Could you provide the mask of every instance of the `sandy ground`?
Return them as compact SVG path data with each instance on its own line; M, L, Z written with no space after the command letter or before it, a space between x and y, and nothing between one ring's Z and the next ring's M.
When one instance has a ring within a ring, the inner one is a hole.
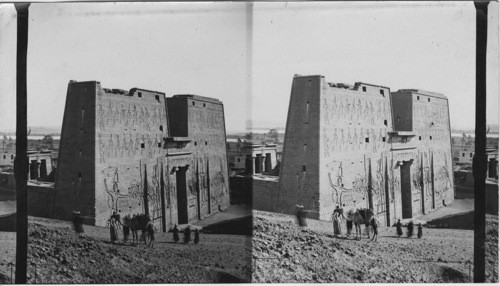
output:
M242 205L230 205L227 209L222 212L219 212L214 214L209 217L199 221L198 221L192 224L194 225L199 226L206 226L217 222L239 218L252 214L252 210L248 206Z
M462 213L474 210L474 199L457 199L445 207L442 207L434 211L427 214L416 217L418 219L428 221L450 215Z
M473 260L473 230L433 229L424 228L424 235L422 239L415 238L397 237L395 227L380 227L378 242L368 241L366 233L360 241L344 237L334 238L331 222L308 220L308 226L303 228L298 227L293 216L258 211L254 211L253 255L254 261L254 270L251 281L260 283L357 282L472 282L473 267L467 262ZM498 282L498 217L488 216L487 232L488 238L486 249L487 277L488 282Z
M200 244L174 244L171 233L157 233L155 247L151 248L144 245L132 246L128 244L110 244L109 239L109 229L98 227L84 226L85 233L79 237L68 222L39 218L29 217L29 228L28 283L35 283L35 264L36 266L36 283L196 283L239 282L250 281L251 269L251 238L243 235L218 235L201 234ZM11 269L8 263L15 262L15 232L0 232L0 284L10 283Z

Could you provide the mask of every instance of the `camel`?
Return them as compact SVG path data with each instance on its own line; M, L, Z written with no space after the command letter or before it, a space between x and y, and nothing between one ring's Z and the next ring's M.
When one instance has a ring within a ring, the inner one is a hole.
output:
M131 218L129 214L123 218L123 225L130 227L132 234L132 243L133 245L137 240L137 244L139 244L138 231L141 230L143 239L147 245L152 247L154 244L154 228L150 220L149 215L141 214L143 215L135 215ZM149 238L149 244L148 240Z
M356 230L356 238L358 238L358 230L359 232L359 239L361 239L361 224L365 224L366 227L372 226L373 230L374 233L372 238L370 239L373 241L377 241L378 237L378 223L376 219L372 210L368 209L358 209L355 214L353 222L354 222ZM370 238L370 234L368 231L368 238Z
M376 219L372 210L368 209L358 209L354 211L352 210L347 212L346 220L354 222L355 227L356 231L356 239L361 239L362 234L361 230L361 226L363 223L367 227L372 226L374 233L373 238L370 237L370 233L368 231L368 238L373 241L377 241L378 235L378 223ZM357 237L359 232L359 238Z

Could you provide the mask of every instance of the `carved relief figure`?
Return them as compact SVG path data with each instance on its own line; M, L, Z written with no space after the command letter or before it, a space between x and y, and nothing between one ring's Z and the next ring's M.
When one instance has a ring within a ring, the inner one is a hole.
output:
M338 144L339 145L337 132L337 128L334 128L334 132L332 145L332 149L334 150L338 150L339 149L338 146L339 148Z
M102 140L102 134L99 133L98 135L98 139L99 157L100 163L105 163L105 159L104 148L105 148L104 144Z
M324 146L324 156L326 157L330 157L330 150L331 146L329 133L328 132L326 128L323 128L323 132L324 134L323 138Z
M105 117L103 108L102 103L99 103L98 106L98 114L99 128L100 130L104 130L105 129L105 125L104 123Z

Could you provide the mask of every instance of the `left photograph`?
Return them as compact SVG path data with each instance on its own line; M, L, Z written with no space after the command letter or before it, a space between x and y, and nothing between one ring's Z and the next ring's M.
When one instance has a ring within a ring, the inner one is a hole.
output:
M252 214L250 200L241 199L241 191L230 189L227 136L246 132L246 119L251 81L251 24L251 16L246 3L43 3L28 5L28 36L26 68L27 118L27 148L26 152L28 235L26 284L89 283L250 283L252 267ZM16 147L16 80L19 86L16 57L19 33L18 12L13 4L0 4L0 62L0 99L1 103L0 122L1 147L0 166L0 283L5 284L17 282L16 268L22 270L16 262L16 219L22 210L16 208L16 181L19 151Z

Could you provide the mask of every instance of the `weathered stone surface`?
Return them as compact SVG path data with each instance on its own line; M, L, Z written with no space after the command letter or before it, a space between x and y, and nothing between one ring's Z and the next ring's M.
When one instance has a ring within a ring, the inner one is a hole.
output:
M355 208L372 208L382 225L390 225L400 218L409 218L450 203L453 199L453 181L448 103L447 98L440 94L418 90L401 90L391 93L388 87L359 83L352 87L327 83L323 76L295 76L293 82L284 144L283 159L279 182L259 181L254 183L254 208L268 211L294 213L296 205L304 205L309 217L330 220L333 210L337 205L346 209Z
M164 93L136 88L131 89L128 93L117 89L103 89L99 82L69 82L61 138L58 173L56 179L55 194L42 203L51 212L46 216L70 220L72 211L80 211L87 223L104 226L114 210L122 215L148 212L157 228L164 231L176 224L188 223L225 209L229 204L229 192L225 143L225 125L223 105L216 99L193 95L176 95L166 100Z

